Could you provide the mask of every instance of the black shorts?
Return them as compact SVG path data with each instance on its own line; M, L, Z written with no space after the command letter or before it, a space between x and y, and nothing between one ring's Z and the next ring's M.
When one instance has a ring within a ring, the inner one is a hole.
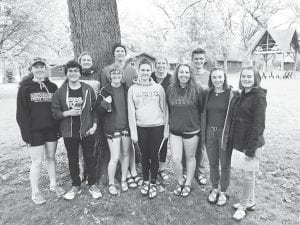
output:
M179 136L183 138L184 139L189 139L197 135L198 136L200 136L200 131L196 133L190 134L182 133L174 131L171 131L170 129L170 133L176 136Z
M31 131L31 143L28 143L32 146L38 146L43 145L47 142L54 142L58 140L58 132L57 128L46 128L48 129L44 129L35 131Z

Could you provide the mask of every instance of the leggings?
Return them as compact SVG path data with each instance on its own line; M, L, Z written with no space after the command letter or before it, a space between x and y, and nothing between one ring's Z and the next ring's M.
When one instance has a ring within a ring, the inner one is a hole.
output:
M168 138L166 139L165 140L159 153L159 161L165 163L166 161L167 152L168 144Z
M149 181L149 171L151 174L151 183L155 185L156 181L159 165L158 153L160 145L163 139L164 126L148 127L139 127L138 125L137 129L138 135L138 142L141 150L142 156L142 164L143 180L145 181Z

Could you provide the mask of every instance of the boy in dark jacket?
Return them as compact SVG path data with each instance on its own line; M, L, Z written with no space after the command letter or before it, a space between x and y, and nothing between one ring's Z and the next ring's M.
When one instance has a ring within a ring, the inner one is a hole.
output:
M69 61L65 67L65 73L67 77L65 82L55 93L53 97L52 108L53 117L58 120L60 120L60 127L66 148L69 162L69 168L72 180L72 189L64 195L64 198L71 201L76 195L81 193L81 187L80 189L81 181L79 175L79 168L78 164L79 158L78 152L79 144L82 146L84 159L86 167L89 187L90 185L89 191L92 195L93 198L100 198L102 195L99 189L95 184L95 169L96 163L93 153L95 141L95 137L94 134L97 128L97 117L94 111L94 105L96 101L95 94L91 86L79 81L82 71L82 66L75 61Z

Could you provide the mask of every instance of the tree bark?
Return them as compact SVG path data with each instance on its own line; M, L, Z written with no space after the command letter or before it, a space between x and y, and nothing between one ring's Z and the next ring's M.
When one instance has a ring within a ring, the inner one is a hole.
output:
M69 16L71 27L71 39L73 44L74 54L76 58L84 51L89 51L94 61L95 68L100 72L103 67L112 63L114 59L112 52L113 43L120 42L121 37L116 0L68 0ZM109 152L106 139L101 128L101 118L98 126L99 128L96 134L96 143L95 152L97 163L96 173L97 179L102 183L107 181L107 166L109 159Z
M111 50L114 43L119 42L121 39L116 0L68 0L69 12L69 18L71 25L71 38L76 58L84 51L89 51L91 53L97 68L101 69L105 66L113 62L113 56Z

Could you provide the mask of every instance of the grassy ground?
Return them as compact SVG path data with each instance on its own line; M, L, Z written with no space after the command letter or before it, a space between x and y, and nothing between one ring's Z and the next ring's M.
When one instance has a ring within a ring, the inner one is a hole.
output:
M83 186L83 194L73 202L68 202L49 193L48 188L49 183L45 166L42 171L41 188L47 199L47 203L41 206L34 205L30 199L29 169L30 161L28 152L21 138L15 120L15 101L17 84L0 84L0 102L1 106L0 117L0 224L20 224L24 225L51 224L160 224L194 224L217 225L243 224L248 225L277 225L281 224L292 225L300 224L300 206L299 202L300 190L299 176L300 162L300 90L300 79L292 80L263 80L263 87L268 88L268 96L267 121L265 134L266 144L261 164L261 170L258 174L256 187L257 211L249 213L241 223L234 222L231 218L233 211L230 206L238 201L241 190L240 172L232 171L232 181L228 192L230 195L229 204L223 207L210 206L206 201L209 185L200 186L194 181L192 195L187 198L179 198L172 194L175 184L172 169L172 162L168 161L171 180L167 183L161 183L159 197L150 201L140 195L139 190L132 190L117 197L108 196L107 187L102 187L104 197L99 200L91 199L86 186ZM66 154L60 139L57 154L57 166L58 180L66 190L70 187L70 182ZM236 88L237 80L234 74L228 79Z

